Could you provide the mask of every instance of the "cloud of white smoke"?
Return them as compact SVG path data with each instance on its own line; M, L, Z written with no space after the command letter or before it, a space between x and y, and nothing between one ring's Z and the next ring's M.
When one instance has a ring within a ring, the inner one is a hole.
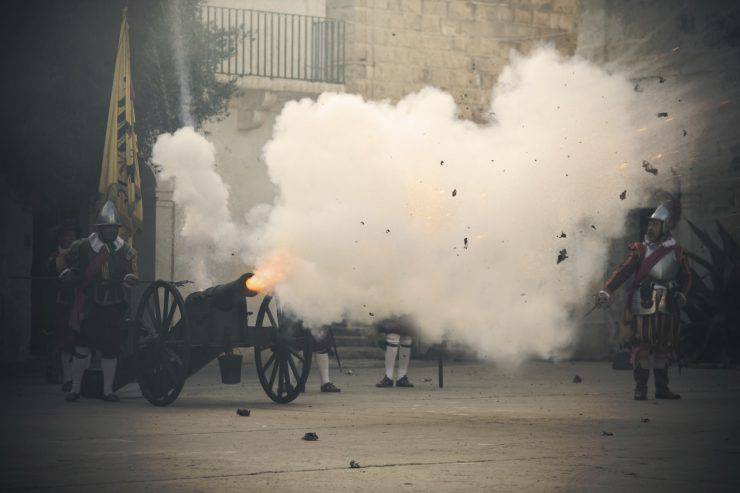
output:
M578 327L572 308L583 305L602 276L609 241L623 236L627 210L644 205L652 177L641 164L660 143L661 135L654 125L657 115L623 75L612 75L580 58L563 59L554 49L544 48L527 57L515 57L494 88L491 106L492 123L481 125L459 119L452 96L428 87L395 103L365 101L357 95L331 94L286 104L276 123L272 139L264 149L264 158L278 194L272 208L252 215L252 226L240 237L227 209L228 193L216 170L213 146L189 128L159 137L152 160L163 168L163 178L176 177L174 199L186 217L181 235L195 251L217 261L242 245L242 259L263 269L278 267L285 276L275 288L282 304L312 328L343 320L368 324L393 315L412 315L428 342L446 335L490 358L511 363L529 356L554 357L565 355ZM196 260L206 285L207 264ZM649 143L644 139L646 126L651 126ZM569 257L557 263L560 252Z
M439 339L444 333L476 350L482 356L501 360L558 356L572 341L576 327L570 309L583 303L602 274L609 240L623 235L627 210L642 204L650 176L641 167L644 151L638 139L640 106L631 82L580 59L563 59L553 49L541 49L528 58L516 58L500 77L492 98L493 123L481 125L457 119L454 99L440 90L427 88L406 97L396 105L364 101L358 95L324 94L315 101L307 99L286 104L264 153L270 176L280 193L264 227L249 236L257 265L278 254L292 258L289 274L276 288L282 304L313 328L344 319L368 323L393 315L411 314L428 340ZM556 259L564 248L569 258L557 264Z
M232 220L228 207L229 193L221 177L217 172L214 146L190 127L185 127L172 134L163 134L159 136L153 148L152 163L160 167L160 180L174 180L173 198L184 221L180 233L185 242L186 251L178 252L179 260L185 260L197 286L201 289L214 283L210 273L209 263L225 261L239 245L239 238L236 225Z

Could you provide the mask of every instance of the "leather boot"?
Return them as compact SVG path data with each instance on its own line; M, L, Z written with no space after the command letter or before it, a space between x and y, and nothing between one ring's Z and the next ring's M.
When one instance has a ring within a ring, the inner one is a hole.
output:
M674 400L682 397L678 394L671 392L668 386L669 381L667 368L657 368L653 369L655 381L655 399L670 399Z
M644 369L638 366L633 369L635 383L634 398L636 400L647 400L647 384L649 377L650 372L649 369Z

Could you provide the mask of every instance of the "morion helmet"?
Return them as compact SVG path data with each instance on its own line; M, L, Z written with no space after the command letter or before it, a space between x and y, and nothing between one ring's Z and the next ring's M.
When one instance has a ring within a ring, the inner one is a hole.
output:
M111 200L106 201L97 217L95 225L98 227L103 226L121 226L116 209L115 205Z
M650 219L660 220L664 225L664 230L667 231L671 229L673 220L672 213L670 207L670 203L661 203L656 209L650 217Z

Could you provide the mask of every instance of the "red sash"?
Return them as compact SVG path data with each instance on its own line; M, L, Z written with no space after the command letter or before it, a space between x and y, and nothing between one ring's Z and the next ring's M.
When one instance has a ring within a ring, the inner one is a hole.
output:
M675 250L676 244L668 247L662 246L662 245L648 256L643 259L639 267L627 292L626 303L626 313L629 311L635 291L646 277L652 268L664 257L671 252Z
M668 254L675 250L676 244L669 246L661 246L649 255L643 259L634 277L631 287L632 292L637 288L647 276L651 269L662 259Z
M103 246L85 269L81 283L75 290L75 297L73 305L70 311L70 326L76 328L80 328L81 317L85 304L85 290L93 281L95 277L100 271L103 265L108 259L109 253L107 248Z

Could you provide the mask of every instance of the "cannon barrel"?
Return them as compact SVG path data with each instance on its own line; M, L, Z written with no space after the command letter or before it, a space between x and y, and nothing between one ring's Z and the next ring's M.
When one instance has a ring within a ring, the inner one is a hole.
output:
M250 273L245 273L234 281L210 287L202 291L198 291L190 294L185 301L191 327L191 339L194 344L218 348L222 351L244 340L246 336L248 315L246 298L253 297L259 294L246 288L246 280L254 275ZM203 355L204 361L198 361L199 365L205 364L206 360L215 358L218 354L208 354Z
M246 288L246 281L255 274L251 273L245 273L237 279L231 282L214 286L205 290L204 293L211 297L213 305L220 310L227 311L233 309L235 305L239 303L246 297L253 297L259 294Z

